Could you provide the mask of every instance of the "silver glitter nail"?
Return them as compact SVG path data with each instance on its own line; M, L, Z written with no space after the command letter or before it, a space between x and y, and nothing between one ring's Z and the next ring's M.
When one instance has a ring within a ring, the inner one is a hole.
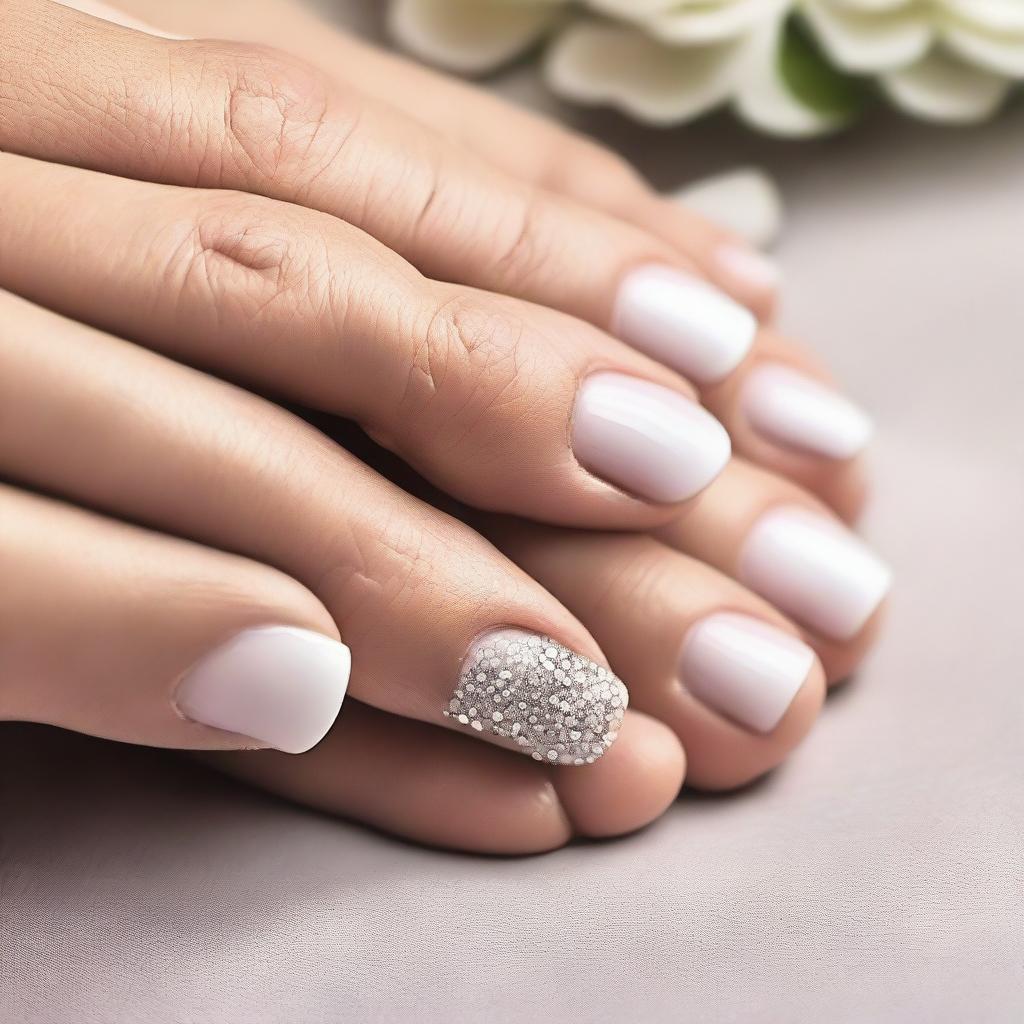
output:
M474 643L445 715L465 727L497 736L515 744L538 761L569 765L592 764L615 741L628 703L628 692L620 680L609 670L577 654L547 636L515 630L501 630L486 635Z

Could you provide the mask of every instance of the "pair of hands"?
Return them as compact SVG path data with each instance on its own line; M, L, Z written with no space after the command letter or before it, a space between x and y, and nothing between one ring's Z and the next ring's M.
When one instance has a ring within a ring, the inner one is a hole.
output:
M767 327L775 287L768 267L734 238L654 196L618 159L550 125L326 30L294 6L177 5L170 32L251 40L247 43L170 38L110 23L44 0L8 0L0 14L0 184L0 474L1 564L0 717L45 722L117 740L204 751L226 769L290 796L427 842L505 852L547 849L577 834L614 835L650 822L676 797L688 753L690 781L714 789L742 784L778 764L813 724L827 680L844 677L870 645L888 574L842 525L862 504L864 417L832 391L815 360ZM473 527L412 496L275 402L343 416L472 513ZM302 752L328 732L344 696L352 655L350 698L326 740L301 759L252 747ZM736 649L755 650L765 670L751 682ZM631 710L609 663L630 684Z

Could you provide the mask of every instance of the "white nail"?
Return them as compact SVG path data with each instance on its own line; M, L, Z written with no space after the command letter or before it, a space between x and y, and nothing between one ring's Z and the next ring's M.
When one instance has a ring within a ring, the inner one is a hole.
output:
M766 735L777 726L806 680L815 661L815 654L811 648L792 636L758 619L735 613L720 613L701 620L687 634L680 663L682 681L687 690L704 704L750 729Z
M623 280L617 300L613 328L619 338L698 383L710 383L725 377L744 359L756 336L758 322L750 311L706 282L668 266L648 265L635 270Z
M835 521L798 507L775 508L761 517L750 532L743 549L740 564L740 579L783 611L824 636L837 640L845 640L857 634L880 604L891 584L891 571L853 534Z
M647 500L670 503L688 499L703 490L722 470L730 458L731 446L726 430L698 404L665 387L623 374L607 372L589 376L578 393L573 422L573 450L580 463L599 477Z
M246 629L200 660L186 675L177 689L176 702L181 713L192 721L247 737L288 753L301 753L316 745L332 727L346 694L351 662L349 649L343 644L317 633L294 627L272 626Z
M804 452L836 459L852 458L866 447L873 430L872 421L861 409L841 395L801 373L780 364L767 364L756 367L743 384L742 410L753 428L769 440Z
M768 295L777 291L780 285L781 275L777 265L771 260L753 248L732 244L727 244L718 247L714 252L713 256L719 270L726 279L727 284L731 283L744 293L756 295Z

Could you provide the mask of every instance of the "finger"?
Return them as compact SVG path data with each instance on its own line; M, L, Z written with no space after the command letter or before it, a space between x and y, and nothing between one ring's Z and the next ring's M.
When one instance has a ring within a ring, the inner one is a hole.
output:
M489 92L401 59L348 36L315 30L313 19L294 21L278 44L313 61L337 77L354 73L365 90L408 113L517 178L614 217L650 233L693 262L708 280L756 313L763 321L773 318L782 276L776 264L734 232L682 204L657 194L629 162L603 146L555 122L514 105ZM245 39L271 44L268 22L245 27ZM225 24L221 33L233 38L242 38ZM518 140L515 146L508 145L509 137Z
M623 726L624 738L596 765L584 772L540 765L419 722L388 715L353 700L326 741L302 758L282 758L271 753L203 756L224 771L303 804L360 821L393 834L430 845L489 854L533 854L560 847L576 836L614 836L636 830L661 815L677 794L682 778L683 760L679 744L663 725L630 713Z
M0 38L10 38L12 80L20 84L14 101L0 106L0 143L21 153L169 182L245 190L300 203L351 221L434 277L516 295L592 322L704 386L719 384L764 347L751 313L691 273L670 246L641 230L511 178L451 146L431 132L287 56L230 44L173 42L119 28L58 7L41 19L52 32L71 21L70 52L40 64L30 43L40 24L39 10L20 0L5 9ZM855 490L847 457L834 458L834 436L823 451L803 445L813 464L801 479L828 500ZM821 401L820 390L812 402L817 433L837 433L846 449L866 439L849 407ZM650 484L646 476L626 478L633 461L616 450L608 460L627 491ZM780 403L760 401L754 423L774 425L773 440L792 440L793 425L762 413ZM125 67L141 69L127 76L127 100L118 92L115 123L96 111L115 107L110 84ZM42 133L29 108L61 119L62 131ZM79 46L103 53L110 63L73 59ZM785 472L787 457L768 445L766 463ZM54 106L53 80L69 95L85 98ZM635 412L628 427L616 426L616 437L641 435ZM607 403L602 402L600 446L606 448ZM791 345L784 352L795 366L807 362ZM185 119L165 113L185 109ZM677 440L670 431L660 441Z
M730 378L703 391L702 401L728 429L735 451L747 460L788 479L820 498L846 521L856 521L869 495L865 453L875 428L869 415L837 389L830 374L811 353L765 328L761 333L753 354Z
M600 641L616 670L630 678L632 705L674 729L688 754L687 782L700 788L721 789L743 785L781 764L813 726L823 699L826 676L813 650L799 639L799 631L771 605L721 573L644 536L559 530L502 520L494 534L500 547L572 610Z
M120 523L47 499L0 485L0 567L4 583L0 591L0 718L40 722L131 743L190 749L243 749L271 747L294 754L315 746L333 724L345 694L350 656L325 609L307 590L275 570L238 557Z
M628 696L586 630L551 596L467 527L404 494L300 421L265 400L0 292L0 409L0 474L115 515L272 565L307 586L323 602L353 654L352 694L381 709L443 725L552 763L591 764L615 741Z
M326 215L258 197L158 186L0 154L0 182L11 208L0 227L0 284L45 305L246 383L359 421L366 430L446 491L468 504L562 522L641 527L669 519L674 510L660 506L691 498L718 473L731 452L728 437L678 377L586 324L523 302L430 281L363 232ZM71 268L67 274L50 273L57 262ZM61 229L39 231L40 218Z
M723 571L766 599L798 625L821 659L830 683L846 677L862 659L876 638L892 579L890 570L871 549L807 492L784 479L736 459L689 513L657 533L669 545Z
M310 60L339 82L358 81L362 89L412 116L452 141L519 179L537 185L643 228L694 261L709 279L766 320L773 314L781 275L775 264L735 233L694 211L657 195L624 160L608 150L543 117L509 103L494 94L390 54L327 27L312 12L291 3L271 2L242 18L228 5L203 4L192 1L161 12L161 21L191 35L223 38L277 46ZM122 17L105 15L124 24ZM128 11L135 5L121 4Z
M306 205L356 224L432 277L525 298L621 333L623 340L645 349L659 347L668 322L678 369L699 381L721 379L744 358L754 339L757 324L750 312L702 280L678 251L651 233L508 175L455 146L413 120L285 54L241 44L171 41L117 27L64 8L17 0L5 7L0 27L10 77L18 93L0 106L0 145L29 156L175 184L239 189ZM61 38L60 54L40 53L33 42L42 33ZM40 133L38 123L56 118L61 130Z

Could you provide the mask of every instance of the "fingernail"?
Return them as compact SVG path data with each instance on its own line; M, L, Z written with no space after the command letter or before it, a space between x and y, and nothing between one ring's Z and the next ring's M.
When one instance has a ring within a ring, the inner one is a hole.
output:
M593 374L581 386L574 411L572 444L577 460L594 474L636 495L652 501L670 503L685 500L702 491L722 470L731 456L730 438L724 428L700 405L663 386L621 374L608 372Z
M808 627L834 640L845 640L858 633L882 601L891 586L891 571L863 542L843 526L825 517L797 507L782 507L768 512L756 523L745 542L740 561L740 578L747 585Z
M613 328L619 338L698 383L711 383L728 375L746 356L756 336L757 320L749 310L706 282L670 267L649 264L633 271L623 280L617 300Z
M507 740L541 762L578 765L591 764L607 750L616 739L628 702L628 692L620 680L610 671L544 635L513 629L501 629L486 634L474 642L466 658L460 678L445 715L470 731Z
M350 651L345 645L320 634L295 627L273 626L246 629L200 660L180 682L175 699L178 708L185 717L197 723L232 732L285 752L301 753L316 745L331 728L343 703L350 672Z
M788 634L757 619L736 613L720 613L701 620L687 633L680 662L681 679L686 689L702 703L747 728L762 734L770 733L777 726L806 680L815 661L815 654L810 647Z
M833 390L794 370L780 364L766 364L756 367L743 384L742 409L750 425L768 440L803 452L835 459L848 459L863 451L874 429L871 420L860 408Z
M762 297L774 295L780 285L781 277L777 264L753 248L732 244L726 244L719 247L714 251L713 258L722 278L736 291L752 297Z

